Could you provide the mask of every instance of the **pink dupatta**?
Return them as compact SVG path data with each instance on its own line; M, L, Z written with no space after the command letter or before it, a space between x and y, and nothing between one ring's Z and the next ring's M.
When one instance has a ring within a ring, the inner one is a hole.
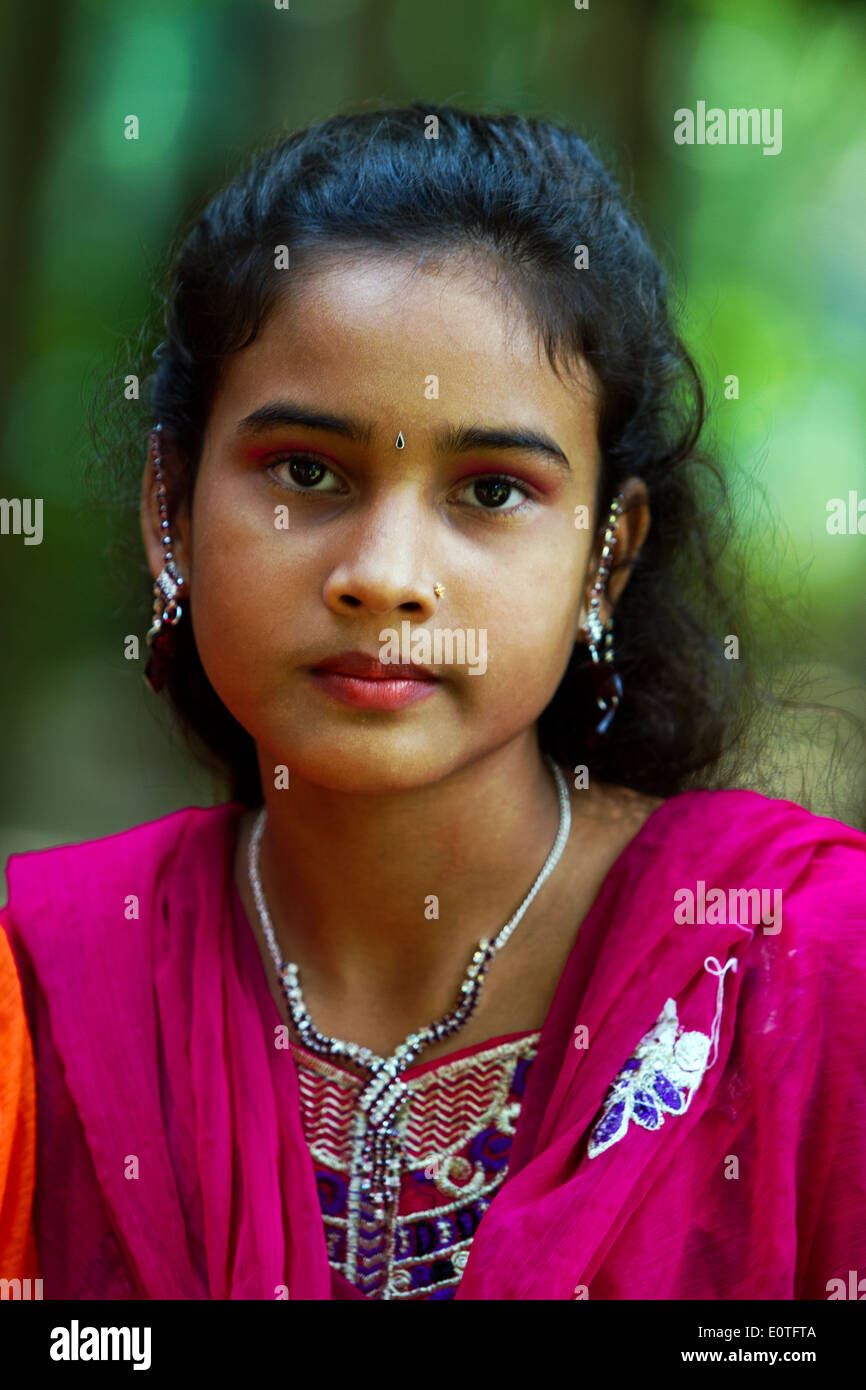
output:
M827 1299L853 1269L866 1274L866 1064L862 1024L866 993L866 836L847 826L752 792L685 792L660 806L613 866L579 931L543 1029L521 1112L506 1181L480 1222L457 1299ZM38 1133L35 1224L45 1299L250 1299L362 1298L328 1263L313 1168L301 1129L297 1075L290 1052L273 1046L280 1019L230 871L240 806L229 803L209 809L192 807L98 841L13 856L8 865L9 903L2 915L18 966L36 1054ZM732 889L781 891L781 929L731 921L682 923L683 889L700 896L699 880L730 907Z

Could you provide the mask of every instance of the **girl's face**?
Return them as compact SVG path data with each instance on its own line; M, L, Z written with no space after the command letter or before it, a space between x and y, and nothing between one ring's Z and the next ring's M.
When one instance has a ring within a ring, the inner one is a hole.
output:
M588 380L564 382L554 373L517 301L507 308L499 292L470 268L451 264L412 273L409 261L362 258L325 263L275 308L253 345L228 358L209 420L190 514L170 515L175 561L188 586L188 609L203 667L222 701L256 742L265 786L279 765L318 785L363 793L421 787L512 742L535 740L534 724L557 690L586 614L594 535L574 509L587 507L590 528L598 460L595 400ZM402 688L419 697L383 708L396 689L318 672L319 663L351 653L425 665L436 680ZM640 546L649 521L643 486L635 479L627 490L641 505L621 522L617 562ZM149 477L144 529L154 575L162 560ZM621 573L608 586L614 598L626 579Z

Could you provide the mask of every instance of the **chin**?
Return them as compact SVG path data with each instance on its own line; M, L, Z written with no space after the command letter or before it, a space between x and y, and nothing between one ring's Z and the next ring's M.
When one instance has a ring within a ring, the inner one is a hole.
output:
M290 780L293 776L308 783L348 794L370 795L391 794L418 789L434 784L450 773L455 765L453 758L445 759L441 753L424 747L418 738L404 747L379 742L373 733L363 734L363 744L356 738L349 740L345 739L317 747L296 745L282 760L290 770Z

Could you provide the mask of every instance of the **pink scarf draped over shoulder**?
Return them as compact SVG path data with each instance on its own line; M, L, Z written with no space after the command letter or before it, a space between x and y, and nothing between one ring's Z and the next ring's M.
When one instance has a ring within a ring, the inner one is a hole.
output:
M851 1296L851 1271L866 1280L866 836L838 822L751 792L686 792L662 804L619 858L580 928L545 1023L521 1110L506 1180L480 1222L456 1299L820 1299ZM230 872L241 806L228 803L209 809L191 807L104 839L11 857L7 872L10 901L1 916L14 953L34 1047L37 1077L36 1237L45 1299L322 1299L362 1297L328 1263L314 1172L301 1127L298 1082L291 1052L273 1045L280 1019Z

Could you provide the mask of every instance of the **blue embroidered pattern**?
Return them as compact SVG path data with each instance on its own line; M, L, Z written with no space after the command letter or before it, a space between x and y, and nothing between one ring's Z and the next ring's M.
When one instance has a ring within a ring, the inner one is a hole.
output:
M663 1126L665 1114L684 1114L707 1068L711 1039L699 1031L680 1032L676 1002L670 997L652 1029L644 1036L613 1082L598 1122L592 1130L587 1152L589 1158L594 1158L625 1136L630 1120L650 1131Z

